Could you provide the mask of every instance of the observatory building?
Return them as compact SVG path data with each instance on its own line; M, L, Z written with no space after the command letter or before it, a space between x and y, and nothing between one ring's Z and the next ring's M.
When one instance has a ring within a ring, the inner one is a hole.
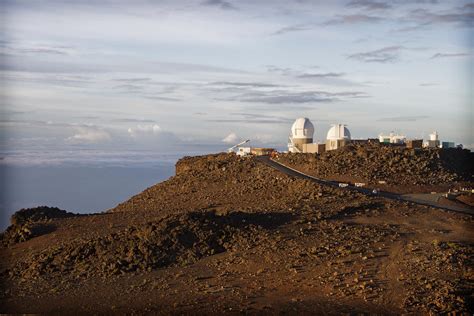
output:
M329 130L327 134L326 145L326 150L333 150L342 147L351 142L351 136L350 132L346 126L347 125L341 124L333 124L331 128Z
M300 152L304 152L303 148L305 144L310 144L313 142L314 126L308 118L298 118L292 125L290 134L289 139L288 148L289 152L297 153Z

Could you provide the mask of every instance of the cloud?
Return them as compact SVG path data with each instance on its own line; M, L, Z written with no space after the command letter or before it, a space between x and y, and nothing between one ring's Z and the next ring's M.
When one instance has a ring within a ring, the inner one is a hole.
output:
M340 77L345 75L345 73L339 73L329 72L327 73L306 73L296 76L299 78L327 78Z
M433 59L442 58L459 57L467 57L472 55L469 53L436 53L430 58Z
M207 0L203 2L202 3L202 4L208 6L212 6L217 7L224 10L237 10L237 8L229 2L228 1L220 0Z
M469 3L465 4L461 9L464 10L469 10L474 11L474 3Z
M92 115L85 115L83 116L75 116L74 118L78 119L91 120L96 120L101 118L100 116Z
M401 3L402 4L409 4L413 3L420 4L427 4L425 3L432 4L438 4L439 2L439 0L398 0L397 2Z
M114 79L114 81L121 82L130 82L135 83L146 82L151 81L151 78L117 78L119 79Z
M363 92L338 92L334 93L323 91L299 91L297 92L285 90L275 90L271 91L251 91L226 99L228 100L244 102L248 102L272 104L283 104L312 103L331 102L339 100L346 97L352 98L367 97L369 96Z
M157 124L138 124L137 126L131 127L127 129L128 136L127 141L129 141L129 146L133 147L138 145L138 148L146 148L150 149L154 148L162 150L178 147L183 144L183 140L173 133L173 132L165 130Z
M281 85L269 84L271 83L253 82L232 82L224 81L221 81L217 82L213 82L208 85L226 86L245 87L267 88L270 87L278 87Z
M115 89L125 90L130 91L138 91L143 90L144 87L142 86L131 84L121 84L123 85L119 85L112 87Z
M280 28L280 29L272 33L272 35L280 35L293 32L303 31L310 30L314 28L314 24L295 24L297 25L292 25Z
M353 25L351 24L370 23L377 23L385 19L377 16L371 16L364 14L351 14L349 15L337 15L332 19L328 20L321 24L326 26L331 25L339 25L346 24ZM316 28L320 24L314 23L301 23L299 24L291 25L281 28L271 34L274 35L280 35L292 32L297 32L310 30Z
M420 83L419 86L425 87L432 86L436 86L440 84L436 83L432 83L426 82L428 83Z
M147 119L140 119L126 118L123 118L119 119L115 119L111 120L112 122L127 123L155 123L155 120Z
M364 62L372 62L385 63L394 62L399 59L399 54L401 50L406 49L402 46L390 46L379 49L371 51L353 54L348 56L347 58L356 60Z
M76 133L72 136L67 138L66 141L75 144L94 144L108 141L112 138L109 133L101 129L94 127L76 127Z
M450 11L445 12L437 13L432 12L425 9L421 9L412 10L409 15L405 18L403 20L414 22L418 25L445 24L452 24L460 26L474 27L474 16L473 7L466 5L467 6Z
M257 113L248 113L245 112L241 113L231 113L232 116L239 116L238 118L224 119L210 119L206 121L215 122L237 123L260 124L288 124L292 122L292 120L287 118L278 116L261 114Z
M410 26L405 26L407 27L398 28L391 31L393 32L401 33L408 32L417 31L424 28L428 25L427 23L423 23L423 24L414 25Z
M144 135L157 135L163 132L160 126L156 124L151 124L149 125L137 125L136 127L132 128L128 128L128 134L132 137L136 137Z
M360 8L367 10L383 10L392 8L393 7L389 4L385 2L381 2L370 0L353 0L346 4L347 7L351 7Z
M238 137L236 133L232 132L228 135L223 139L222 138L222 142L229 144L233 144L237 143L240 138Z
M375 16L371 16L363 14L353 14L351 15L338 15L334 18L323 23L323 25L332 25L349 24L370 23L377 23L385 19Z
M146 99L162 101L170 101L174 102L176 101L180 101L180 99L171 97L167 97L155 96L146 95L148 96L142 96Z
M229 73L242 74L247 73L240 69L234 69L217 66L202 64L171 62L160 62L145 60L143 59L139 60L132 58L123 61L119 57L103 60L105 54L90 52L91 57L84 55L79 55L77 60L81 62L71 62L70 58L58 56L54 59L41 58L36 54L25 55L13 54L7 54L4 49L0 49L0 70L15 71L23 71L45 73L66 73L70 74L79 73L99 74L123 72L124 73L139 73L143 75L154 74L166 74L185 73L188 75L191 73ZM135 81L135 83L149 83L144 80L142 81ZM130 79L128 82L133 83Z
M284 76L293 74L294 72L295 74L295 70L291 68L283 68L272 65L267 65L269 66L266 66L268 72L277 73ZM314 66L312 67L317 67L315 66Z
M21 42L13 41L0 41L0 53L5 56L26 55L36 55L40 54L49 55L64 55L64 56L73 54L75 51L73 47L69 46L62 45L44 44Z
M423 115L420 115L416 116L404 116L390 117L378 119L377 121L386 122L411 122L429 118L429 116Z

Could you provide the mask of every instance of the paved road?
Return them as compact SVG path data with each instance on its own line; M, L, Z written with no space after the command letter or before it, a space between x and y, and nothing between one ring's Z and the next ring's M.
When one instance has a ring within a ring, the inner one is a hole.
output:
M420 199L409 195L403 195L382 191L377 194L378 196L394 200L405 201L421 205L430 206L436 208L452 211L473 215L474 215L474 210L473 208L457 206L444 206L432 201ZM317 178L303 173L297 170L282 164L271 159L267 156L256 157L257 161L265 164L281 172L291 176L310 180L320 184L339 188L339 182ZM372 189L371 189L350 185L340 189L345 189L357 191L364 194L373 196Z

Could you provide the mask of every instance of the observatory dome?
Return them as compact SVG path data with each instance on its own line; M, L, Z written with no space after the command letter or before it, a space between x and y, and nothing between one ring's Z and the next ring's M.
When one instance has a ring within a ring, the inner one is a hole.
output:
M341 124L333 124L331 128L329 130L327 134L327 140L351 140L351 136L350 132L345 125Z
M298 118L293 124L291 128L291 137L294 139L311 139L312 142L312 140L314 132L314 127L310 120L307 118Z

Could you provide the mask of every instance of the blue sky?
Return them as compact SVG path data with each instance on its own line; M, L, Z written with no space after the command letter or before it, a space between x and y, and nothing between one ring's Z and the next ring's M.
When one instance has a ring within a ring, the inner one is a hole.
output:
M474 5L467 1L350 0L346 1L237 1L225 0L183 1L62 1L3 1L0 7L2 28L0 41L1 103L0 148L4 163L47 164L68 161L146 161L172 154L200 153L223 150L240 139L250 138L253 143L285 148L292 120L301 116L309 117L316 126L315 140L323 140L331 123L346 123L354 138L376 137L380 132L397 131L413 138L426 137L435 129L441 137L474 148L473 117L473 49Z

